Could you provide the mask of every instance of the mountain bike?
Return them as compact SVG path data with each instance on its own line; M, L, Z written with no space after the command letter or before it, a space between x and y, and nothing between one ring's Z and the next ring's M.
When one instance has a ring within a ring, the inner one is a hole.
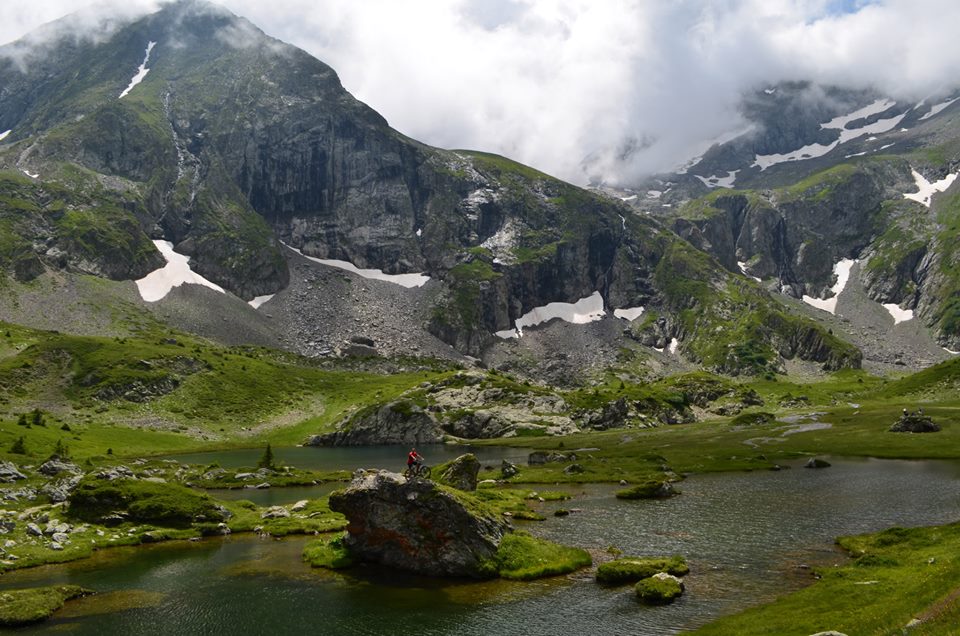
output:
M407 467L403 474L408 479L419 477L425 479L429 477L431 469L430 466L423 464L414 464Z

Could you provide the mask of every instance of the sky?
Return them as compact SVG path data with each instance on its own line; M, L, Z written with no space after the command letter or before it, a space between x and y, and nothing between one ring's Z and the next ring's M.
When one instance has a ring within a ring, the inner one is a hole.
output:
M432 145L497 152L578 184L600 181L627 186L645 174L672 169L703 150L703 142L745 127L737 108L743 94L789 80L808 80L858 88L872 87L899 99L920 99L949 90L946 79L960 77L960 40L953 32L960 21L960 2L953 0L361 0L219 0L219 4L249 19L270 35L300 47L332 66L349 92L374 108L401 132ZM0 43L11 41L42 24L76 10L84 3L73 0L3 0ZM107 5L132 13L157 6L157 0L107 0Z

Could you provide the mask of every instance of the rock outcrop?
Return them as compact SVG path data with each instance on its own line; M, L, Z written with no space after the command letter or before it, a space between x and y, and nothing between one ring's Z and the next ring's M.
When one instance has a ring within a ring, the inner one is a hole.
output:
M428 480L407 480L400 475L386 471L359 472L349 487L330 496L330 508L345 515L349 521L345 543L351 553L359 559L426 575L481 578L497 574L490 564L504 535L511 531L510 525L467 495L445 489Z
M28 477L20 472L17 466L11 462L4 461L0 461L0 483L8 483L20 480L24 480Z
M411 402L397 401L369 411L365 410L339 425L336 432L313 436L304 443L309 446L345 446L399 444L420 445L443 442L443 433L433 416Z
M893 432L925 433L930 432L938 432L942 429L929 417L918 413L904 413L897 422L893 424L889 430Z
M480 468L480 462L471 452L460 456L448 464L440 475L440 480L444 483L463 491L475 491L477 487L477 479Z

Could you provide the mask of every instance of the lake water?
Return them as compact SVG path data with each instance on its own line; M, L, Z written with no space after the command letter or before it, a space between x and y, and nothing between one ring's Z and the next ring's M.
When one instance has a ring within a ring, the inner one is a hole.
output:
M595 550L614 546L629 554L654 555L679 553L687 557L693 571L686 577L687 593L672 606L651 608L637 604L630 588L600 588L587 572L528 583L435 581L373 567L358 568L345 575L307 568L299 559L305 537L276 540L242 536L101 551L87 561L5 574L0 580L0 588L70 582L96 589L99 595L72 603L54 620L30 629L29 633L108 634L301 634L392 635L406 632L435 635L574 635L673 634L808 584L812 575L805 566L842 562L844 557L832 546L836 535L875 531L894 525L945 523L960 519L960 464L953 462L917 462L882 460L833 460L832 468L693 476L680 484L682 495L663 501L621 501L613 498L613 487L596 485L572 488L573 500L542 506L547 515L558 506L581 509L570 516L522 526L538 535Z
M404 469L409 448L402 446L385 446L359 447L286 447L273 449L275 462L299 468L323 471L352 470L359 468L380 468L398 471ZM502 459L525 463L530 450L505 447L490 447L447 444L421 445L418 449L429 465L434 466L451 460L467 452L475 454L480 462L499 465ZM204 465L216 463L225 468L254 467L264 454L264 448L172 455L164 457L186 463Z

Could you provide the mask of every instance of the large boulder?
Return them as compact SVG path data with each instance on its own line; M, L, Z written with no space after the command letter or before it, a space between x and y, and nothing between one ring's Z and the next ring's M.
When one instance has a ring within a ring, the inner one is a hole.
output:
M313 436L304 443L309 446L347 446L393 444L411 445L415 446L443 442L443 433L433 416L412 402L401 400L367 411L363 411L347 421L339 424L337 432Z
M440 480L444 483L463 491L475 491L477 487L477 479L480 468L480 462L471 452L460 456L445 466L440 474Z
M330 496L330 508L345 515L349 521L345 543L352 555L359 559L432 576L447 576L480 578L497 574L492 564L501 540L511 530L510 525L469 495L443 488L428 480L408 480L398 474L385 471L359 472L349 487Z

